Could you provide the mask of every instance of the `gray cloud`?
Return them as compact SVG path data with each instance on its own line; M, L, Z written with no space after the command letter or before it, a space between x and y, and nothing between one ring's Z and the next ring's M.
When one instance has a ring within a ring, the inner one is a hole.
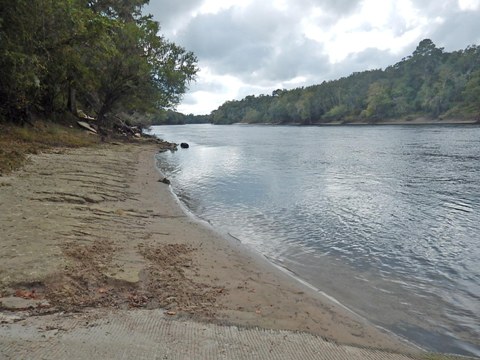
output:
M443 24L432 31L431 39L438 46L445 47L445 51L452 51L466 48L469 45L480 44L480 12L456 12L449 17Z
M280 81L284 82L296 77L305 77L312 80L319 78L323 74L329 70L330 66L328 58L324 53L321 45L309 39L303 38L297 42L285 44L268 65L263 70L260 75L265 79L276 82Z
M238 11L231 9L215 14L210 14L196 17L190 23L179 35L178 39L181 44L194 51L203 62L220 74L228 74L241 77L244 81L260 85L285 81L298 76L306 76L323 71L328 60L323 53L321 45L305 37L297 26L300 16L291 12L287 15L265 4Z
M195 51L197 55L203 59L213 59L217 60L223 57L228 57L232 52L236 52L239 48L248 47L254 48L269 47L282 32L293 25L288 17L264 7L250 8L244 12L240 12L233 9L226 10L216 14L212 14L200 15L192 19L188 26L179 33L178 40L185 46Z
M471 10L461 11L457 0L445 0L441 1L435 0L416 0L414 2L416 7L422 15L427 16L431 21L427 29L422 38L430 38L437 46L444 47L446 51L453 51L462 49L472 44L479 44L480 40L480 10ZM437 22L436 19L441 19L441 22Z
M457 0L445 0L441 1L437 0L414 0L415 7L421 11L421 14L425 14L430 17L441 16L450 13L458 8L458 4Z
M401 60L397 56L386 50L383 51L375 48L368 48L359 53L353 54L348 57L342 62L332 67L331 79L336 79L343 76L347 76L354 72L360 72L366 70L381 69L394 64ZM348 73L345 73L345 69L348 69Z
M183 104L186 105L195 105L197 103L197 99L194 96L192 92L190 92L185 95L182 101Z
M223 84L216 82L209 81L206 81L202 82L196 82L190 87L196 91L215 92L221 92L227 90L226 86Z
M289 1L289 7L295 11L300 11L305 13L305 11L314 7L320 8L325 12L334 14L338 16L343 16L348 15L355 11L358 7L361 2L360 0L299 0L295 1Z
M179 1L163 0L153 0L145 7L144 12L146 13L150 13L154 15L156 20L159 21L163 28L168 28L171 24L176 22L178 17L182 17L199 7L202 4L197 0L183 0Z

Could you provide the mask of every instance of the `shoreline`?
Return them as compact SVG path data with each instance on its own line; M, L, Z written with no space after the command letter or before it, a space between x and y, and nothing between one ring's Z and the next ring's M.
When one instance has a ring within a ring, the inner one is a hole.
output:
M327 123L318 125L345 125L349 126L358 125L368 125L372 126L377 125L478 125L480 124L479 120L471 119L437 119L415 118L416 119L406 120L400 119L382 120L374 122L358 121L354 121L350 122L348 121Z
M341 316L346 318L357 326L365 326L367 333L373 329L382 337L391 337L387 341L399 342L391 347L387 345L378 343L373 346L387 350L412 352L423 351L418 345L411 343L406 339L380 326L371 323L366 319L333 297L305 281L287 267L278 264L268 258L229 233L224 234L217 229L208 221L199 217L188 208L179 198L172 187L168 185L169 195L179 207L193 222L193 226L201 228L210 233L212 237L218 238L229 247L233 247L242 257L246 257L248 265L253 260L254 264L250 270L253 274L254 266L265 270L265 273L271 274L280 281L277 286L288 289L290 288L301 289L295 293L303 295L310 301L319 301L331 311L337 313L332 317ZM333 337L326 336L324 330L313 329L308 326L303 327L294 321L283 328L274 325L267 319L253 321L247 316L236 317L234 321L227 316L219 320L223 323L227 322L236 325L251 327L252 326L269 329L303 331L324 337L339 343L371 347L371 344L363 343L363 339L358 339L358 333L353 335L357 338L351 338L351 334L337 334ZM164 175L156 165L157 157L154 166L162 178ZM299 303L298 298L294 301ZM342 328L341 332L346 331Z
M352 126L365 126L410 125L417 125L421 126L436 125L446 126L451 125L480 125L480 120L474 119L429 119L420 117L409 120L400 119L396 119L373 121L368 121L360 120L356 121L348 120L336 120L328 122L322 122L307 124L302 124L293 122L289 123L243 123L241 122L229 124L221 124L205 123L218 126L235 125L244 125L267 126L294 126L307 127ZM154 126L163 126L161 124ZM186 123L181 125L187 125Z
M382 350L406 353L412 355L425 352L433 351L421 346L385 327L374 323L367 318L349 307L333 296L305 280L299 275L285 265L276 262L272 259L258 251L253 247L228 232L224 233L216 228L209 221L198 216L185 204L175 192L172 186L168 186L170 195L185 214L197 225L205 230L213 233L215 237L219 237L228 244L236 247L240 246L240 252L254 260L258 266L275 271L284 276L283 282L282 286L289 287L293 286L299 289L302 296L305 292L306 297L314 299L327 306L332 310L339 313L353 321L360 323L366 327L374 328L382 337L386 336L391 338L387 342L393 341L398 343L394 346L377 343L373 348L377 348ZM372 344L365 344L362 339L357 337L353 342L350 340L345 341L346 334L337 334L333 337L325 336L323 331L319 332L308 327L300 327L297 325L289 325L285 327L277 327L270 324L267 327L262 321L258 322L252 322L243 318L236 318L234 322L229 319L223 319L220 323L246 327L249 328L253 326L263 329L286 330L305 332L323 337L328 340L343 344L370 348ZM162 178L166 175L155 165L156 169ZM159 160L155 156L155 164ZM453 354L451 356L463 356Z
M303 248L297 247L290 251L280 248L277 244L291 245L299 241L303 244L312 232L308 224L293 222L298 218L291 216L287 219L279 215L277 208L282 209L285 191L279 194L267 190L268 196L256 202L250 200L251 193L243 194L243 186L235 186L248 178L244 174L258 176L256 170L244 165L250 161L248 157L235 159L235 167L230 171L229 152L220 151L217 155L215 150L209 154L209 159L203 157L203 147L212 143L220 149L227 143L214 141L231 132L204 128L178 129L154 128L155 133L181 141L191 141L196 149L195 153L169 154L158 157L162 160L157 165L172 177L172 186L177 191L181 200L195 211L205 215L209 214L223 232L231 231L245 243L267 256L274 265L287 268L287 274L292 270L302 279L316 287L315 291L322 289L370 322L408 339L426 349L465 355L479 355L475 347L478 343L475 333L475 318L462 317L460 310L455 322L448 318L441 318L448 312L448 298L424 296L430 294L439 295L435 287L415 288L416 284L420 285L425 277L420 277L420 283L408 282L417 278L415 273L401 272L405 277L405 282L396 282L397 278L387 271L379 276L378 271L368 271L372 268L349 267L348 254L336 264L329 255L328 249L323 249L319 256L309 256L309 252L303 254ZM249 184L249 188L264 192L264 183L274 186L285 182L290 183L278 173L258 175L259 181ZM445 135L451 129L463 133L468 130L459 126L454 128L438 126ZM276 208L272 209L264 205L265 200L274 199ZM364 226L374 226L379 223L370 224L370 218L363 218ZM295 239L289 227L294 230L307 228L309 232L295 232ZM197 134L209 133L204 143ZM417 297L415 292L404 291L407 287L411 290L418 289L421 297ZM265 210L265 215L257 222L257 213ZM219 164L226 164L225 169L213 170ZM231 186L234 196L224 196ZM424 131L428 134L437 130L425 127ZM205 171L197 166L197 160L204 164ZM349 228L343 235L346 239L352 233ZM250 130L239 132L243 138ZM316 212L316 217L321 218L323 214ZM297 174L298 168L288 174ZM277 129L281 134L285 133L286 130ZM282 168L287 168L290 163L285 163ZM413 133L417 128L408 127ZM246 145L243 141L234 145ZM349 210L349 204L342 203ZM278 235L283 241L277 242ZM458 297L462 297L460 287ZM407 273L414 277L406 278ZM273 183L267 182L271 179L275 179ZM387 261L387 265L396 266ZM354 264L357 259L350 259ZM310 250L308 242L305 247ZM285 228L284 222L290 225ZM236 212L242 210L237 217ZM180 167L187 166L183 171ZM308 219L315 222L313 217ZM237 218L241 223L236 224ZM301 127L296 133L301 132Z
M162 309L172 318L187 316L197 320L243 327L307 332L338 343L405 353L420 353L419 349L393 334L377 327L285 273L263 256L233 239L228 239L186 213L168 185L159 182L159 171L155 165L154 155L159 145L109 145L93 149L87 148L33 156L29 165L7 177L0 177L0 230L5 234L0 257L1 310L28 317L37 314L84 311L95 306L110 311L139 309ZM29 309L6 306L6 299L30 300Z

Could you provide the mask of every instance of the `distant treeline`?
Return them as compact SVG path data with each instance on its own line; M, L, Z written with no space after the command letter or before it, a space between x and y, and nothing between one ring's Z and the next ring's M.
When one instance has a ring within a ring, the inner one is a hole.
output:
M336 122L351 122L360 121L373 123L380 120L393 119L402 119L406 120L422 117L435 119L444 118L480 119L480 47L474 45L459 51L445 52L428 39L421 41L412 55L383 70L374 70L354 73L347 77L317 85L289 90L275 90L271 95L249 96L239 101L228 101L207 116L197 117L171 113L172 117L166 117L171 123L208 122L217 124L246 123L284 123L313 124Z
M163 110L165 111L160 111L154 114L151 119L151 125L171 125L192 124L211 123L211 115L196 115L190 114L186 115L177 111L171 110Z
M149 0L0 0L0 122L5 121L21 123L30 121L32 114L39 114L48 118L62 118L54 115L69 111L77 115L77 106L97 119L98 125L107 127L120 115L141 121L143 114L151 114L163 109L174 107L179 101L197 72L197 60L194 54L187 51L159 35L160 25L142 12L142 8Z

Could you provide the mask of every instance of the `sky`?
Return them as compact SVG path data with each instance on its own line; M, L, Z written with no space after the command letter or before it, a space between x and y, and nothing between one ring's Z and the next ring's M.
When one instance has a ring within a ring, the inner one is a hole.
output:
M480 0L151 0L146 9L161 25L163 36L197 55L200 70L177 110L186 114L208 114L228 100L239 100L248 95L270 94L277 89L289 89L317 84L349 75L354 72L387 67L412 54L419 42L427 37L446 51L465 49L468 45L480 45Z

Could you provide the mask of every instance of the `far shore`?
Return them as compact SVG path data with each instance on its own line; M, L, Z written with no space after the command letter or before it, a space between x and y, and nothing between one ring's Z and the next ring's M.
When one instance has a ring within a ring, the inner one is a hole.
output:
M467 125L480 124L480 120L470 119L431 119L420 117L419 118L409 119L410 120L402 119L395 119L383 120L372 122L362 121L364 120L356 121L337 121L318 125Z
M238 242L224 237L209 227L186 214L154 165L158 145L115 144L31 156L29 165L7 177L0 177L0 231L2 235L0 261L0 293L1 311L24 311L22 300L29 301L29 314L75 312L90 308L102 308L110 311L134 309L161 309L172 318L187 316L202 321L250 327L308 332L338 343L408 353L418 353L419 349L383 329L377 327L313 289L299 282Z
M240 122L229 124L211 124L214 125L224 126L231 125L243 125L266 126L320 126L318 127L327 126L362 126L405 125L480 125L480 119L467 119L455 118L433 119L422 117L416 117L418 118L406 119L392 119L373 121L367 121L362 119L354 120L335 120L327 122L317 122L309 124L303 124L296 122L259 123ZM190 125L188 124L156 124L153 126L174 125ZM207 125L212 123L203 123ZM190 124L194 126L199 124Z

